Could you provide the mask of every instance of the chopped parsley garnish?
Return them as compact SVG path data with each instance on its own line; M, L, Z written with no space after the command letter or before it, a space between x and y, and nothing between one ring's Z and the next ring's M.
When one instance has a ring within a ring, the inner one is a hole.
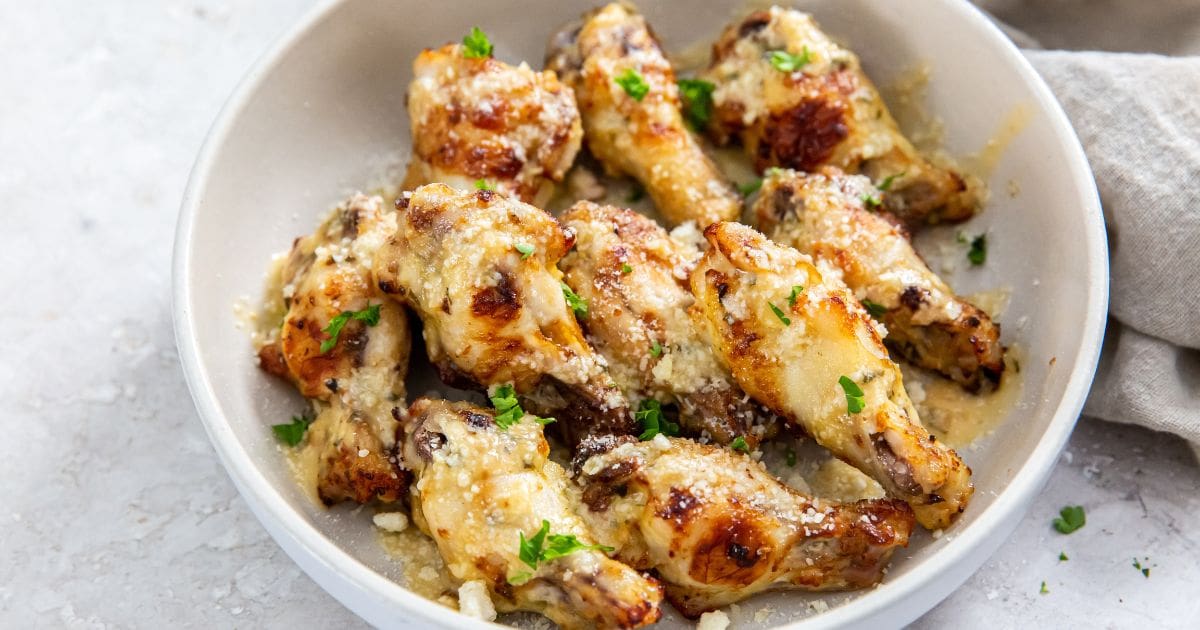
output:
M785 50L770 51L770 63L777 70L790 73L800 69L812 61L809 50L805 45L800 55L794 55L789 53Z
M597 550L606 553L614 552L614 548L598 544L588 545L581 543L574 534L549 534L550 523L543 518L541 528L527 540L523 532L519 532L519 545L518 556L521 561L535 571L539 563L551 561L580 551L591 550ZM531 572L523 572L508 578L508 583L513 584L522 584L533 576Z
M882 201L878 195L868 194L864 194L861 198L865 208L872 211L882 207Z
M902 177L906 174L906 170L902 172L888 176L877 186L877 190L885 192L889 191L894 181L898 178Z
M788 448L785 454L785 460L788 467L795 467L797 463L797 454L792 448Z
M634 414L643 431L639 436L639 440L646 441L650 440L660 433L669 436L678 436L680 431L679 425L666 420L662 413L660 401L652 399L643 399L640 404L638 411Z
M738 436L731 441L730 446L732 450L741 452L745 453L749 451L749 447L744 437L742 436Z
M799 295L804 289L804 287L800 285L794 285L792 288L788 298L787 299L789 307L794 307Z
M488 37L479 27L472 27L470 33L462 38L463 56L466 58L486 58L491 56L493 52L493 46Z
M1133 560L1133 566L1141 572L1145 578L1148 578L1150 574L1150 567L1141 564L1136 557ZM1148 558L1146 558L1146 559L1148 563Z
M614 79L614 80L630 97L639 102L644 98L649 91L649 86L639 72L632 68L630 68Z
M329 336L321 344L319 350L321 354L325 354L332 350L336 344L341 331L347 322L352 319L361 321L370 326L376 326L380 319L380 310L381 304L375 304L359 311L344 311L330 320L329 324L321 330Z
M863 299L862 304L872 318L879 319L889 311L887 307L883 305L867 299Z
M1060 553L1058 558L1060 562L1064 562L1069 560L1069 559L1065 553L1066 552L1060 552Z
M1039 593L1043 595L1047 594L1050 592L1047 586L1045 581L1042 581L1041 584L1040 588Z
M763 183L763 179L757 179L753 181L743 184L738 184L737 187L742 196L747 197L761 189Z
M769 177L778 174L783 173L784 169L779 167L774 166L766 168L763 173L765 177Z
M298 416L292 416L291 423L272 425L272 430L278 439L288 445L293 447L298 445L303 439L308 426L313 422L313 418L305 414Z
M474 185L477 190L481 190L494 191L494 186L488 182L484 179L477 179L474 184Z
M1084 508L1081 506L1065 506L1060 511L1060 517L1056 518L1052 521L1053 527L1059 532L1063 534L1070 534L1084 526L1086 522Z
M684 118L694 130L699 131L706 129L711 118L713 107L713 101L712 94L715 88L713 83L697 79L679 79L678 85L682 102Z
M971 264L977 266L985 264L987 256L987 243L986 232L974 238L971 242L967 257Z
M515 245L515 249L522 254L521 259L523 260L528 258L534 253L535 249L532 245L524 243L519 243Z
M663 353L663 348L659 341L655 341L651 347L650 353L652 357L656 358L660 357Z
M540 424L544 426L548 425L552 423L556 422L556 418L550 417L535 417L535 421Z
M627 263L623 263L621 270L622 274L627 274L632 273L633 269L631 265Z
M645 191L643 187L635 183L632 186L626 198L626 203L633 203L642 200L645 196Z
M786 326L790 326L791 322L790 318L787 317L782 310L778 308L774 303L768 302L768 305L777 318Z
M575 314L578 317L586 318L588 314L588 305L586 301L575 293L566 283L560 282L564 297L568 306Z
M851 379L844 375L839 378L839 382L845 394L847 401L847 409L848 413L853 414L861 412L865 406L864 393L862 389Z
M496 411L494 418L497 425L501 430L506 430L518 422L524 416L524 412L517 399L513 387L507 384L497 388L490 398L492 404Z

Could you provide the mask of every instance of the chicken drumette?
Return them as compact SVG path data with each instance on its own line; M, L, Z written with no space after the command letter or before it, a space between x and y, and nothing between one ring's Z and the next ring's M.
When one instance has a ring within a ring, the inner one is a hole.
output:
M822 32L810 16L797 10L774 7L754 12L726 29L714 45L713 60L701 76L714 84L714 119L708 130L718 143L739 139L759 172L775 165L809 172L825 164L871 177L876 183L891 182L882 200L887 209L910 224L965 220L977 212L978 191L956 172L933 165L919 153L903 135L854 53L838 45Z
M804 429L816 442L877 480L890 495L908 501L920 523L931 530L948 526L966 506L973 491L969 469L956 453L929 435L904 389L899 367L890 360L874 322L843 283L831 277L823 277L807 255L776 244L752 229L732 222L711 225L704 233L711 246L691 275L691 287L706 326L705 332L741 387L774 412Z
M686 128L680 110L680 99L674 73L658 42L641 15L627 4L613 3L585 15L582 24L569 25L552 41L547 64L575 89L589 150L610 172L629 175L641 182L665 219L673 225L694 220L700 229L715 221L735 220L742 210L738 196Z

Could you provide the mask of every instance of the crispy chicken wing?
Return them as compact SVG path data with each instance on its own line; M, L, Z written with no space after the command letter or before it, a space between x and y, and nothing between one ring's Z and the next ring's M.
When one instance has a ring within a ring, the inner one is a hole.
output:
M946 527L965 508L973 491L969 469L953 450L934 439L923 426L904 389L899 368L889 357L874 323L849 290L837 278L823 277L807 255L771 242L749 227L732 223L710 225L705 234L711 246L691 276L691 287L706 325L705 332L741 387L776 413L804 429L816 442L877 480L891 496L907 500L920 523L930 529Z
M971 391L997 386L1004 369L1003 350L999 340L1000 330L982 310L957 297L946 283L931 271L912 246L903 227L867 207L880 194L870 180L861 176L847 176L833 168L824 173L807 175L780 169L766 177L759 197L752 209L759 228L774 240L833 265L857 297L888 309L880 315L888 330L885 342L889 348L917 365L937 371Z
M921 156L901 132L855 54L837 44L820 30L810 15L795 10L776 7L755 12L727 28L714 45L713 60L702 76L717 86L713 94L714 118L709 130L718 144L739 138L760 173L772 165L810 171L827 164L871 177L876 183L893 178L883 201L888 210L910 224L965 220L976 213L979 192L955 171L935 166Z
M630 210L580 201L560 218L576 234L576 247L560 261L567 284L589 303L589 316L583 323L594 346L607 360L614 378L630 400L655 399L666 405L677 404L680 424L692 435L707 435L723 445L742 435L752 449L764 433L765 425L755 423L755 408L700 336L687 311L694 301L687 285L688 274L701 253L696 248L673 239L654 221Z
M574 237L544 211L491 191L462 192L440 183L421 187L400 201L399 227L375 259L375 269L380 289L410 304L422 320L429 357L448 383L486 387L510 383L536 414L558 416L567 441L573 443L588 433L629 433L637 429L625 401L607 371L603 360L588 344L573 313L555 264L572 246Z
M523 610L540 612L565 628L613 627L632 628L652 624L661 616L662 585L594 548L586 548L555 558L534 562L536 569L524 561L521 540L534 540L544 520L550 523L542 542L554 546L553 537L574 536L584 547L592 547L596 540L573 509L573 490L563 468L547 458L549 450L541 425L528 416L504 430L499 428L491 412L465 403L452 403L421 398L413 404L404 427L403 460L416 476L412 504L414 523L434 539L452 575L460 581L483 580L501 611Z
M665 583L668 600L688 618L771 589L835 590L868 587L880 581L894 548L906 546L913 524L913 512L901 501L885 499L842 504L806 496L777 481L758 462L730 450L662 436L642 443L630 438L593 438L583 443L575 462L577 481L585 487L580 514L593 526L598 541L616 548L618 558L639 569L654 569Z
M262 346L259 353L261 367L293 381L304 396L321 402L321 411L306 435L305 448L318 450L317 494L327 505L346 499L363 503L376 499L396 502L405 492L407 476L396 464L393 449L397 425L394 414L406 407L404 383L411 343L407 316L401 306L387 299L376 289L371 267L375 248L395 230L395 213L384 207L382 199L358 194L338 207L331 216L315 233L297 239L283 269L283 295L287 311L277 342ZM321 348L332 338L325 330L341 313L367 311L373 306L378 307L378 321L372 325L354 317L348 318L331 347Z
M546 64L574 88L582 115L588 148L612 173L631 175L646 188L659 211L673 226L693 219L700 229L715 221L734 220L741 213L740 199L685 127L680 111L680 98L673 71L658 42L641 15L628 5L615 2L585 15L582 25L570 25L553 40Z
M560 83L552 71L534 72L526 64L514 67L492 58L464 58L462 45L449 45L437 50L424 50L416 59L407 99L413 143L413 155L404 184L405 191L426 183L441 182L472 191L477 180L484 180L497 191L540 205L550 198L554 182L560 182L580 149L582 129L572 90Z

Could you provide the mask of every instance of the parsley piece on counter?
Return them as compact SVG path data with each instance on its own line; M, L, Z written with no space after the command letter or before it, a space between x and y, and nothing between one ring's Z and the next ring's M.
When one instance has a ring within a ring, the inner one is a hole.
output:
M522 254L521 259L523 260L527 259L532 255L535 250L534 246L524 243L519 243L515 245L515 249Z
M564 297L568 306L575 314L578 317L586 318L588 314L588 305L586 301L575 293L566 283L560 282Z
M635 100L640 102L648 93L650 88L640 73L632 68L630 68L614 79L614 80L627 94Z
M1149 578L1150 572L1150 567L1141 564L1136 557L1133 560L1133 566L1141 572L1145 578ZM1148 563L1148 558L1146 558L1146 559Z
M713 107L713 101L712 94L715 89L715 85L707 81L696 79L681 79L677 81L683 106L684 118L694 130L699 131L706 129L711 118Z
M1050 592L1046 585L1046 581L1042 581L1041 584L1040 588L1039 593L1043 595L1047 594Z
M763 179L757 179L753 181L743 184L739 184L736 186L743 197L747 197L761 189L763 183Z
M477 179L474 184L474 185L477 190L481 190L494 191L494 186L484 179Z
M788 448L785 454L785 460L788 467L795 467L797 463L797 454L792 448Z
M876 187L880 191L886 192L889 191L895 179L902 177L906 174L906 170L902 172L888 176Z
M791 322L790 318L787 317L782 310L772 303L768 301L768 305L777 318L786 326L790 326Z
M1052 521L1053 527L1059 532L1063 534L1070 534L1084 526L1086 522L1084 508L1081 506L1065 506L1060 511L1060 517L1056 518Z
M731 441L730 446L732 450L741 452L745 453L749 452L749 447L744 437L742 436L738 436L733 440Z
M876 210L882 206L882 201L878 195L866 194L861 197L861 199L865 208L872 211Z
M804 289L804 287L800 285L794 285L792 288L788 298L787 299L789 307L794 307L799 295Z
M887 307L883 305L867 299L863 299L862 304L872 318L879 319L888 311Z
M652 357L656 358L660 357L663 353L663 348L661 344L656 340L651 347L650 353Z
M493 46L488 37L479 27L472 27L470 33L462 38L463 56L466 58L484 58L491 57L493 52Z
M634 414L636 419L644 431L639 435L639 440L644 441L650 440L660 433L669 436L678 436L680 431L679 425L666 420L662 414L660 401L652 399L643 399L639 406L639 410Z
M622 266L621 270L623 274L628 274L632 272L633 270L632 266L625 262Z
M329 324L321 330L329 336L320 344L319 354L326 354L335 347L341 331L347 322L352 319L361 321L370 326L374 326L378 324L380 317L380 310L381 304L375 304L359 311L344 311L330 320Z
M1060 562L1064 562L1069 560L1070 559L1066 556L1065 552L1060 552L1059 556L1058 558Z
M592 545L582 544L574 534L549 534L550 523L543 518L541 528L527 540L523 532L519 532L519 543L518 556L521 561L535 571L539 563L551 561L580 551L591 550L597 550L606 553L614 552L614 548L598 544ZM521 572L507 579L510 584L520 584L529 580L532 576L532 572Z
M853 414L861 412L865 408L864 394L863 390L851 379L844 375L839 378L839 382L846 396L848 413Z
M306 414L299 416L292 416L291 423L272 425L272 431L279 440L292 447L297 446L303 439L308 426L313 422L313 418Z
M516 397L512 385L505 385L499 386L489 398L497 413L493 416L497 425L502 430L506 430L521 420L525 414Z
M794 55L789 53L785 50L776 50L770 52L770 63L777 70L790 73L796 71L811 62L810 50L805 45L800 55Z
M967 257L971 264L977 266L985 264L987 256L987 241L986 232L974 238L971 242L969 251Z

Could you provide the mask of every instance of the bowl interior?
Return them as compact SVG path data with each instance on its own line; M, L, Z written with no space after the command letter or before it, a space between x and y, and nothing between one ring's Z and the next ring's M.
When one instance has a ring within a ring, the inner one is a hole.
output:
M246 330L239 328L234 304L258 302L268 261L348 193L392 181L408 156L409 137L404 98L413 60L421 48L458 40L473 24L483 27L495 42L498 59L540 67L547 36L593 4L589 2L547 2L514 10L510 3L439 2L436 10L412 0L361 0L325 9L264 60L231 101L199 161L181 220L176 266L178 334L193 391L217 448L251 505L287 551L336 596L375 623L394 625L418 615L434 621L452 619L448 610L413 612L414 598L379 577L399 578L400 568L378 545L367 511L316 509L298 489L268 428L302 407L296 393L256 369ZM877 84L885 85L923 63L932 71L924 106L944 122L944 147L955 156L980 150L1014 111L1026 111L1027 122L998 160L988 182L993 194L987 210L963 228L990 233L988 265L974 270L963 264L947 279L961 292L1010 287L1012 300L1001 318L1005 342L1023 347L1023 396L999 429L962 454L974 471L978 493L961 522L939 540L922 534L894 562L884 586L865 593L825 597L833 609L809 622L888 620L887 626L916 617L969 575L1016 524L1028 498L1039 489L1076 416L1093 369L1102 325L1107 278L1101 218L1086 163L1057 106L995 29L965 4L944 0L896 3L847 0L803 3L833 35L852 46ZM670 50L713 37L741 4L674 1L649 3L642 8ZM770 594L742 606L734 616L740 628L775 625L810 613L808 595ZM777 611L756 623L754 614L768 605Z

